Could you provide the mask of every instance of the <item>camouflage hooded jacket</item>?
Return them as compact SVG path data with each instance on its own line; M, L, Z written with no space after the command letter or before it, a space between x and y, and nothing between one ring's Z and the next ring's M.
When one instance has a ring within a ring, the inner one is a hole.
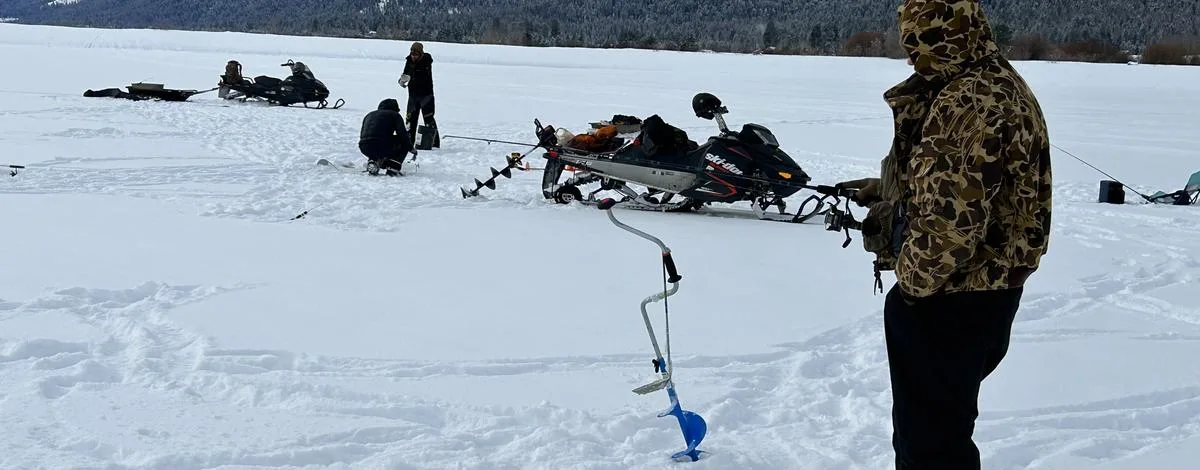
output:
M959 291L1000 289L1021 286L1036 269L1048 245L1051 209L1051 172L1048 131L1038 102L1024 80L1000 54L978 0L905 0L899 8L901 41L916 71L911 77L887 91L884 96L895 117L892 149L883 162L880 191L888 206L894 205L907 225L897 254L889 247L877 251L877 269L894 269L901 292L912 298Z

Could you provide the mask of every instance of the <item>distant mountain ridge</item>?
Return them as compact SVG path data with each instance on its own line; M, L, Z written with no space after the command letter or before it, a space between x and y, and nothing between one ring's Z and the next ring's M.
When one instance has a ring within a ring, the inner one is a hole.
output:
M600 0L570 4L557 0L180 0L79 0L73 3L44 0L6 0L0 3L0 18L18 18L20 23L110 28L148 28L258 32L285 34L393 38L451 42L596 47L640 47L690 50L701 49L747 52L769 47L818 53L836 53L843 42L858 32L870 31L894 35L897 0ZM982 0L993 25L1002 26L1014 36L1041 35L1053 43L1098 40L1134 51L1165 38L1184 36L1200 37L1200 0Z

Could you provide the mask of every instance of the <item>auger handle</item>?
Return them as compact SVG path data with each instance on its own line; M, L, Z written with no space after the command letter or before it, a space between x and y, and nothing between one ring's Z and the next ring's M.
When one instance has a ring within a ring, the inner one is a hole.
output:
M858 189L844 188L839 188L835 186L823 185L819 185L813 188L818 193L840 198L843 197L853 197L856 193Z
M681 275L678 274L677 269L670 252L669 251L662 253L664 264L667 270L669 276L668 281L672 283L678 283L681 279Z
M681 279L674 262L669 248L659 238L627 225L617 220L611 209L618 203L612 198L606 198L598 202L597 207L601 210L606 211L611 222L621 228L650 241L658 245L661 249L664 265L668 273L670 283L676 283Z

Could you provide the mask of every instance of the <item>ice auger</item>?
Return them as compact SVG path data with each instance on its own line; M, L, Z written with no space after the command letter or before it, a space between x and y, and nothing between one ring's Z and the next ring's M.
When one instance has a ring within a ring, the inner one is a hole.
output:
M673 381L673 365L671 361L669 311L666 307L666 298L678 292L680 278L669 249L660 239L618 221L611 210L617 201L607 197L598 204L598 208L605 211L612 222L616 226L657 244L661 250L664 275L663 292L652 295L641 302L640 309L656 358L652 361L656 373L661 374L659 379L634 389L635 394L643 395L666 388L670 404L669 408L658 414L658 417L674 416L678 422L686 445L685 449L672 455L673 459L689 458L692 462L699 460L701 452L697 447L706 435L707 425L704 419L696 413L681 408ZM664 301L666 328L666 344L667 356L664 360L645 305L659 300ZM672 286L667 289L668 281Z

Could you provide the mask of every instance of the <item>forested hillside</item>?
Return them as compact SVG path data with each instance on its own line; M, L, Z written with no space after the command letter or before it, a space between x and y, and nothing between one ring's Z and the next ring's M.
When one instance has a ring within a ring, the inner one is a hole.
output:
M896 0L597 0L577 3L558 0L83 0L61 4L44 0L5 0L0 3L0 18L11 17L26 23L97 27L220 30L289 34L370 37L475 43L498 43L544 46L629 47L747 52L763 50L779 53L881 55L894 35ZM1106 55L1117 49L1139 54L1147 45L1166 39L1200 37L1200 0L983 0L986 9L1006 42L1036 48L1038 43L1090 48L1107 47Z

